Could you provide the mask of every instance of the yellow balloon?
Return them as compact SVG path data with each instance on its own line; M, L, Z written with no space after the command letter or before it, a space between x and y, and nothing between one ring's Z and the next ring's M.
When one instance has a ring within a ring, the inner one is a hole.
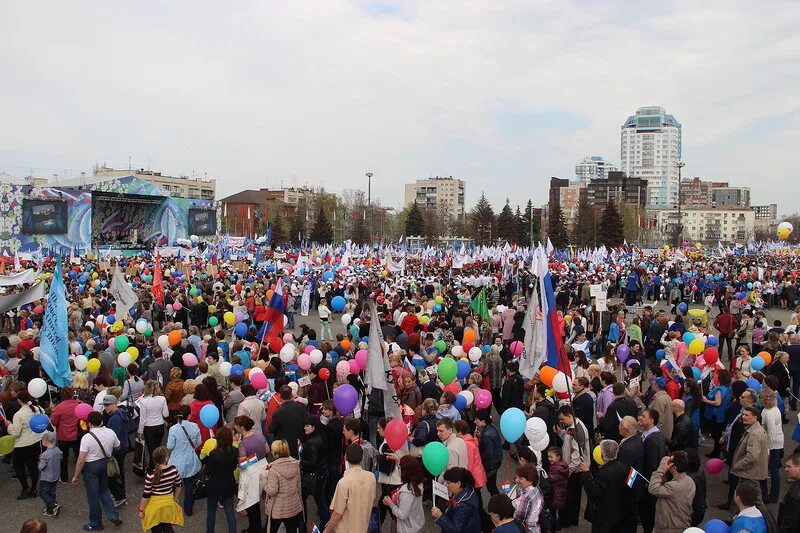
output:
M668 245L664 245L664 250L668 251L670 250L670 246Z
M216 313L217 309L215 305L210 305L208 310L209 314L212 314Z
M209 438L203 445L201 449L201 458L209 455L217 446L217 440L214 438Z
M229 311L223 315L224 320L227 325L232 326L235 324L235 316L233 312Z
M196 301L198 304L203 302L203 300L202 296L197 296Z
M601 465L604 463L601 452L601 448L598 444L594 449L592 453L592 455L596 463Z
M86 369L91 373L93 373L98 372L101 366L101 364L100 360L96 358L93 358L88 361Z
M697 355L703 352L705 345L704 341L701 339L693 339L689 345L688 350L691 355Z
M138 348L134 346L129 346L126 351L129 353L133 361L134 361L138 358L139 354Z
M790 232L788 228L779 228L777 231L777 236L780 240L784 240L788 238L790 234Z

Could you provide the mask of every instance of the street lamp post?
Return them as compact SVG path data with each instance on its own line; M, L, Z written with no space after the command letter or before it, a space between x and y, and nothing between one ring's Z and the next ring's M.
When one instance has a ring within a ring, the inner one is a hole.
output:
M368 207L370 211L369 225L368 230L369 234L370 244L372 243L372 220L371 197L371 179L375 173L372 172L368 172L365 174L368 179Z
M683 233L682 210L682 200L681 196L682 190L682 169L686 164L683 162L678 162L677 164L679 176L678 191L678 241L677 245L682 245L683 241Z

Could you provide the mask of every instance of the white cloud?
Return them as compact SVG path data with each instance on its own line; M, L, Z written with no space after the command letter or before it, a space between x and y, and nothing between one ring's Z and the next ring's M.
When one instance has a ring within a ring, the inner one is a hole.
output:
M620 124L641 105L663 105L684 124L684 151L688 174L718 177L753 186L756 201L776 201L800 189L793 151L798 141L800 38L800 3L668 2L642 7L626 2L243 2L181 2L35 2L3 5L0 27L6 45L0 48L2 119L0 134L0 169L25 173L28 167L89 170L96 160L123 167L131 154L135 164L175 173L206 173L219 179L220 194L284 182L324 184L330 190L365 186L364 171L374 170L373 195L395 206L402 201L402 182L434 174L461 176L467 180L468 205L484 190L498 207L505 197L544 202L549 175L571 176L576 161L595 152L618 161ZM496 114L511 101L522 116L538 117L534 134L515 135ZM559 117L577 118L561 125Z

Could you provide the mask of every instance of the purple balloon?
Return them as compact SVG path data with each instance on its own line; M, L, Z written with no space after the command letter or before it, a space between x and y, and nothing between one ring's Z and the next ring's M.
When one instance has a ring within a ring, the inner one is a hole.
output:
M629 346L625 344L622 344L616 347L616 354L622 363L626 363L625 362L630 354L630 350Z
M355 388L349 384L343 384L336 388L333 394L333 401L336 408L339 413L344 416L348 416L353 413L358 401L358 394Z

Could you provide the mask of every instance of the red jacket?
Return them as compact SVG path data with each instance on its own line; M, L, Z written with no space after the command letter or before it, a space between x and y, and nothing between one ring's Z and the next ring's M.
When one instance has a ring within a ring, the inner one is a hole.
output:
M190 405L190 414L189 421L197 424L200 430L202 443L203 445L211 436L211 431L201 423L199 415L201 409L206 405L214 405L212 401L208 400L203 401L195 400Z
M486 485L487 479L486 473L481 459L477 439L472 435L467 434L462 437L466 445L468 460L468 464L467 468L472 475L475 481L475 488L479 489Z
M75 399L69 399L61 402L54 408L50 416L51 423L56 427L57 441L74 441L78 440L78 426L79 420L75 414L75 407L83 402Z
M714 328L718 330L721 336L728 336L729 333L736 330L738 326L737 319L731 313L725 312L718 316L714 322Z
M419 324L419 318L414 314L409 313L405 316L401 322L400 326L403 331L409 335L412 334L416 325Z

